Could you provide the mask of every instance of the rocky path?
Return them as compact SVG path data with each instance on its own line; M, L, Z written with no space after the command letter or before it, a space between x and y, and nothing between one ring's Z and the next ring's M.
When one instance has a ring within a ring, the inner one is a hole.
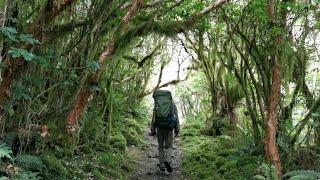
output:
M173 173L168 175L169 174L162 174L159 172L159 168L157 167L158 161L158 145L156 137L148 136L146 132L145 138L146 144L147 145L143 148L138 148L132 149L132 154L137 157L136 160L136 169L137 167L136 173L129 179L138 180L177 180L184 179L181 174L181 155L180 140L179 138L175 138L173 144L172 165L173 169Z

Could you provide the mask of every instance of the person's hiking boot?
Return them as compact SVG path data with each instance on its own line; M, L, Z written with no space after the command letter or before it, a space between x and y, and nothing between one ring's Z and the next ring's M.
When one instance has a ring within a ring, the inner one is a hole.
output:
M172 173L173 170L170 164L166 161L165 164L166 168L169 173Z

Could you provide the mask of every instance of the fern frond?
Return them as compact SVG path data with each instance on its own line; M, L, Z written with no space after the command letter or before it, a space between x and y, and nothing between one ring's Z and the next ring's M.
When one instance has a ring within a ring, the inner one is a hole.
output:
M292 171L287 173L283 175L283 178L289 178L290 176L290 180L297 179L297 178L308 179L314 180L315 179L320 179L320 172L318 172L310 170L298 170L296 171Z
M14 178L14 179L18 179L21 180L19 179L23 180L21 179L33 180L37 180L39 179L38 175L41 173L35 172L25 171L20 173L18 173Z
M305 175L296 175L298 176L294 176L289 179L290 180L317 180L313 178Z
M15 158L14 161L15 162L20 166L28 170L36 170L41 171L43 169L44 165L42 161L39 157L31 155L20 155Z
M266 178L264 176L260 175L256 175L250 179L257 180L266 180Z
M0 159L4 157L11 159L12 159L12 155L11 157L12 152L11 148L7 146L4 144L0 144Z

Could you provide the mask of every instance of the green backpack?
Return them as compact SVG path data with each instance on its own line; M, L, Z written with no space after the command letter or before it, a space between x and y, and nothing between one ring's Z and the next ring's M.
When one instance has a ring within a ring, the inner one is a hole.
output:
M153 93L154 103L154 110L155 114L156 122L155 122L158 127L170 127L170 117L173 116L173 104L171 92L167 90L157 90Z

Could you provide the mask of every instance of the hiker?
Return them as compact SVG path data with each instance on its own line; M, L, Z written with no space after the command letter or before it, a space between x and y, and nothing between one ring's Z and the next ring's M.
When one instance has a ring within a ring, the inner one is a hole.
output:
M151 136L157 136L158 143L159 157L159 163L160 171L165 172L165 168L170 173L172 172L171 161L172 150L173 134L173 130L176 138L180 128L178 115L177 108L172 99L171 91L165 90L156 90L153 94L154 101L154 105L153 114L151 125Z

